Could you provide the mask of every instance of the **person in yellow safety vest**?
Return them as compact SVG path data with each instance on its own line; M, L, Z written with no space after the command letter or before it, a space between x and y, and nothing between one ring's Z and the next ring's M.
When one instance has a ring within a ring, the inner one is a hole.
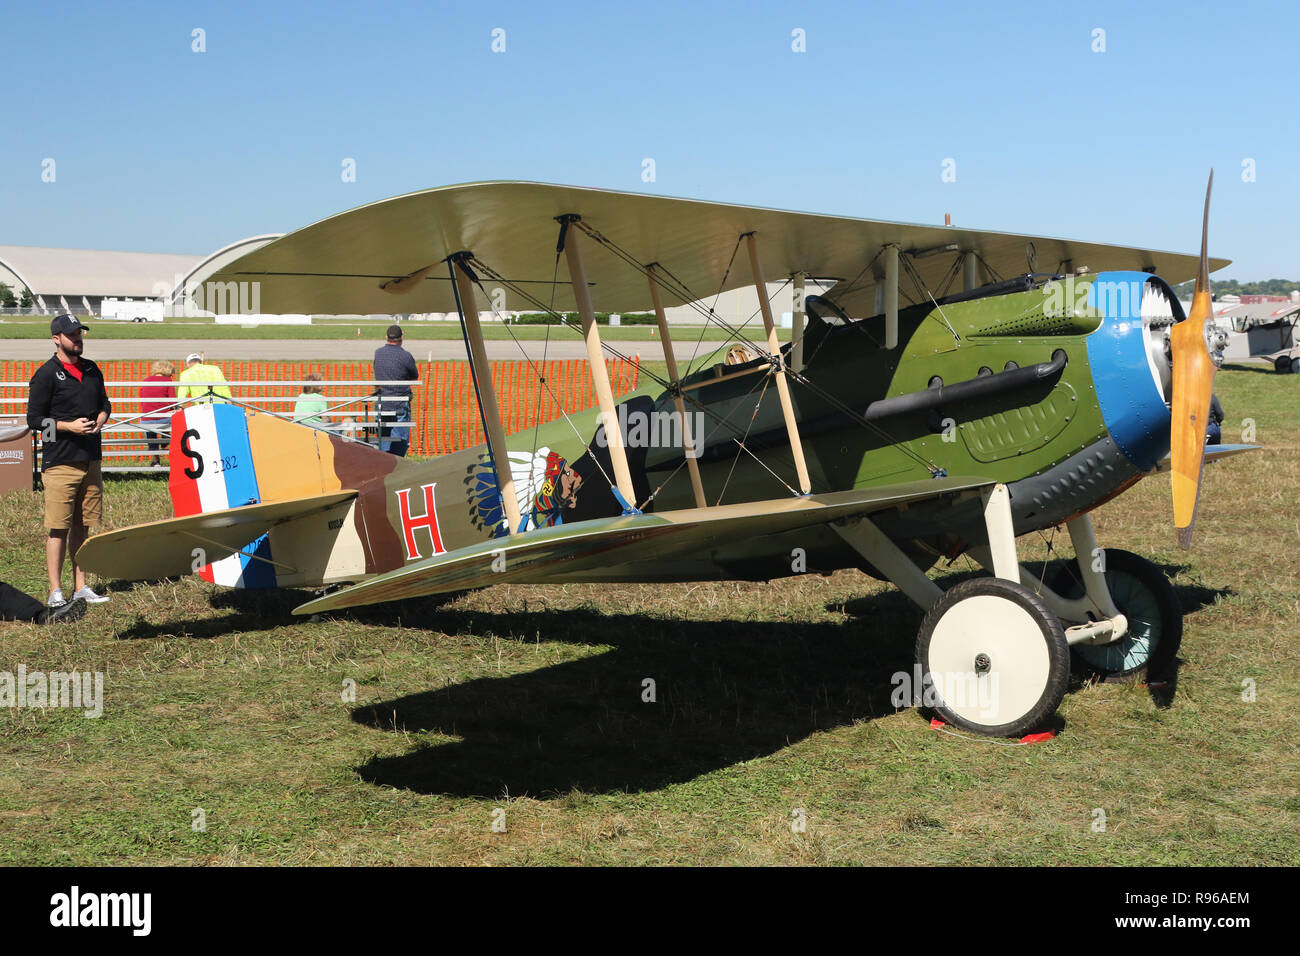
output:
M180 372L177 400L202 399L213 402L227 402L232 396L221 369L217 366L204 363L203 356L199 353L192 353L186 357L186 368Z

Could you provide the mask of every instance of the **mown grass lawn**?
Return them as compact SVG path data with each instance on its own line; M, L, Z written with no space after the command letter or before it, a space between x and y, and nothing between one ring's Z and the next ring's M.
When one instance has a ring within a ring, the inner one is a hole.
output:
M909 669L919 612L892 589L855 572L763 584L495 587L448 603L414 602L303 622L287 613L303 596L225 592L195 580L110 587L114 600L64 629L0 624L0 670L101 670L106 674L103 718L55 709L0 710L0 863L790 864L1296 864L1300 826L1300 679L1295 622L1300 616L1300 425L1300 377L1233 367L1216 380L1233 440L1248 417L1267 451L1210 467L1193 552L1176 549L1165 478L1151 478L1095 514L1101 543L1147 555L1170 573L1188 615L1176 691L1165 707L1143 686L1074 684L1059 714L1057 738L1033 747L935 732L917 712L890 706L890 674ZM0 498L1 578L42 595L42 534L36 497ZM109 481L109 524L117 526L169 515L164 481L140 478ZM1038 537L1023 540L1028 560L1047 554ZM642 702L644 679L656 681L657 701ZM348 680L356 683L356 703L341 699ZM206 832L193 829L197 809L204 810ZM964 573L965 560L935 574Z

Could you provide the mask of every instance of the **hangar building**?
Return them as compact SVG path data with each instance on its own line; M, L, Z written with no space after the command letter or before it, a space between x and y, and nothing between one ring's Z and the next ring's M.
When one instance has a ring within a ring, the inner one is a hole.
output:
M0 281L10 286L17 296L26 288L32 292L36 308L46 313L71 312L86 315L99 315L104 299L160 299L175 307L182 307L187 296L209 276L235 258L279 236L263 235L240 240L205 256L163 253L150 253L0 245Z

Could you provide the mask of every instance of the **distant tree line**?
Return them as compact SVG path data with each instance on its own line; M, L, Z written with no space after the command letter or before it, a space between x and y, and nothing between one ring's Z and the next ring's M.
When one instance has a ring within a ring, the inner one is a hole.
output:
M1292 291L1300 290L1300 280L1271 279L1249 282L1240 282L1228 279L1216 280L1211 278L1212 293L1216 298L1226 295L1247 295L1256 294L1289 296ZM1175 294L1181 299L1188 299L1193 295L1194 281L1188 281L1174 287Z
M13 289L7 284L0 281L0 307L9 308L19 307L28 308L34 304L34 297L29 289L23 288L19 296L15 296Z

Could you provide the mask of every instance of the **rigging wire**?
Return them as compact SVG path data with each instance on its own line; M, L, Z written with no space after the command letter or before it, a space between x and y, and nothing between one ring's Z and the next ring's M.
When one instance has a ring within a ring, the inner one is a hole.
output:
M591 442L584 438L581 432L571 419L563 403L548 382L542 370L530 356L507 322L502 321L503 326L552 399L567 423L586 451L590 452L593 461L612 489L617 485L601 464L598 456L591 447ZM502 283L506 288L510 288L522 297L545 309L549 314L557 314L531 297L523 294L488 268L478 259L472 259L475 265L491 278ZM472 280L484 294L491 304L491 299L478 276L474 275ZM537 432L534 427L533 458L536 452ZM504 319L492 304L492 314L498 319ZM530 479L532 474L532 463L530 462ZM556 268L558 274L558 256Z
M543 370L548 359L550 331L550 323L546 323L546 327L542 360L542 365L537 374L539 385L544 386L538 388L537 407L535 414L535 422L542 422L543 400L545 392L546 377ZM530 491L533 486L539 436L539 429L534 426L532 447L530 455L528 477ZM551 283L551 305L553 306L558 280L558 269L561 252L557 247L553 267L553 275ZM508 325L504 317L498 315L494 306L493 314ZM535 508L532 513L536 523L536 513ZM545 466L543 466L543 478L545 474Z
M571 327L563 321L564 317L551 308L517 287L512 283L502 277L480 260L474 259L475 265L486 275L517 294L526 301L530 302L550 315L561 319L561 324ZM704 414L714 420L715 424L714 429L703 437L703 442L707 445L708 439L724 426L728 425L731 417L735 412L739 405L725 416L721 416L706 405L689 395L683 394L683 399ZM734 432L728 437L737 444L761 466L775 477L794 495L798 496L796 492L750 449L737 439ZM675 387L675 383L671 383L656 374L650 369L641 367L642 371L658 384L671 392ZM685 456L682 462L674 470L646 500L647 503L655 498L669 479L675 476L685 464ZM556 401L580 441L584 441L585 446L590 450L590 444L585 441L564 410L562 405L552 390L551 395ZM535 369L537 365L527 358L527 354L519 340L513 334L507 324L507 331L525 356L525 358ZM750 394L757 385L766 379L759 378L746 394ZM629 361L626 357L610 346L605 346L611 351ZM614 488L613 482L601 466L601 472ZM593 453L593 459L600 468L599 461ZM500 316L494 309L494 315ZM686 427L684 422L682 427Z
M837 296L842 298L845 293L853 290L858 281L884 253L884 246L863 267L859 272ZM883 344L870 332L866 325L868 318L855 321L846 321L847 326L859 329L877 349L882 348ZM824 335L818 343L811 356L807 357L803 363L804 367L810 366L823 346L829 341L829 336ZM826 298L839 308L838 303L828 297Z
M816 384L800 373L796 373L786 364L761 347L755 346L761 355L812 392L884 440L893 444L936 477L944 471L931 461L906 445L896 443L893 435L879 425L870 421L822 387ZM632 256L602 236L598 241L607 245L636 269L648 275L648 267L637 262ZM671 389L673 385L646 368L642 370L666 389ZM595 239L600 234L585 223L579 221L574 224L581 228ZM695 406L716 419L716 414L689 396L684 396ZM734 334L738 331L714 316L708 316L710 321L716 322ZM528 293L516 288L517 294L543 308L539 302ZM602 340L602 345L613 353L628 360L626 356ZM485 268L486 272L499 282L509 283ZM550 308L546 310L563 321L563 317Z
M696 354L705 330L709 324L715 324L729 332L740 342L748 346L762 357L772 358L765 342L759 343L750 339L743 334L743 329L762 309L755 310L741 327L734 327L717 315L715 308L717 299L724 287L743 236L738 239L720 285L714 304L706 310L701 304L702 298L698 296L681 280L661 263L655 263L663 274L655 276L662 289L705 318L705 329L701 329L701 338L696 344ZM580 221L573 224L584 231L588 236L631 267L650 278L650 265L644 265L629 252L585 222ZM688 363L687 375L691 375L691 364ZM663 273L669 277L671 281L665 282ZM706 358L720 350L715 348ZM780 288L791 281L788 277Z
M729 259L728 264L720 281L718 289L715 294L713 303L709 306L708 313L709 317L716 317L716 305L724 289L741 243L744 237L739 236ZM691 374L704 334L708 327L707 321L701 328L700 335L696 342L690 359L687 363L687 377ZM607 241L609 246L613 248L613 243Z
M734 431L729 437L731 441L737 445L737 459L742 451L747 454L789 491L792 496L796 497L800 495L750 448L745 444L743 438L737 438ZM729 424L731 418L743 405L743 401L750 396L759 384L763 384L765 392L770 376L762 376L756 380L746 393L735 401L730 412L719 420L713 431L704 436L702 440L702 447L707 445L708 439L724 425ZM642 510L657 497L660 492L686 465L686 458L683 453L682 461L677 464L640 506ZM744 437L749 436L747 427ZM759 404L761 405L762 396L760 395ZM718 500L721 504L721 494ZM683 428L687 427L683 422ZM735 466L733 462L733 471Z
M560 324L564 327L573 329L577 334L581 334L580 329L566 322L563 315L555 311L502 277L480 260L475 259L475 263L484 274L542 310L549 315L561 320ZM642 372L671 393L677 384L671 382L645 367L639 366ZM717 414L710 411L707 406L690 396L683 394L683 399L715 419L720 418ZM602 339L602 347L617 357L630 363L635 360ZM535 363L529 359L521 343L507 325L507 331L525 356L526 360L535 367Z
M830 393L799 373L793 371L782 359L778 366L783 371L827 402L836 406L855 420L888 441L893 441L893 437L888 431L857 413L846 404L840 401ZM635 268L649 275L649 268L641 264L625 250L622 249L585 223L580 222L576 224L600 244L604 245ZM937 475L942 471L930 461L904 445L899 445L903 450L930 471L932 475ZM719 324L739 337L743 338L739 331L716 317L710 308L710 314L705 317ZM755 349L772 363L775 369L778 365L776 358L765 348L754 345ZM858 327L878 348L880 344L860 322L850 324ZM814 351L812 357L805 363L805 367L809 364L830 337L825 335ZM859 278L883 252L883 247L863 268L859 274ZM689 288L674 276L674 280L690 294ZM755 311L746 323L754 317ZM783 289L788 280L779 288Z
M748 341L741 330L720 319L711 307L706 314L696 303L694 299L688 299L688 304L692 304L696 311L704 315L708 322L717 324L729 332L735 337L749 344L762 357L766 357L773 364L773 370L789 375L824 401L833 406L853 420L897 447L919 464L926 468L934 476L939 476L944 472L933 463L905 444L896 444L893 435L879 425L870 421L826 390L813 382L801 373L794 372L783 360L783 356L774 356L764 347ZM640 263L632 255L582 220L575 220L572 224L583 230L585 234L623 260L631 267L650 277L649 267ZM526 301L531 302L551 315L560 319L562 325L569 325L554 309L543 305L527 292L502 277L478 259L474 260L487 275L509 288ZM684 282L659 262L659 268L662 274L671 278L669 283L661 283L680 299L692 294ZM669 382L648 369L643 369L652 379L670 391L675 390L677 383ZM718 416L708 408L689 396L683 396L695 406L717 421ZM629 362L628 356L602 340L602 346L611 353ZM743 235L737 240L728 267L728 273L734 263L734 259ZM768 467L740 440L738 444L765 467ZM872 259L863 269L859 276L876 260ZM669 477L673 477L681 466L679 465ZM913 281L920 282L912 270ZM861 330L875 340L865 328ZM681 290L671 288L675 285ZM662 280L662 275L655 277ZM725 276L722 284L725 286ZM726 418L721 421L725 424Z
M769 376L763 376L763 388L756 401L749 421L740 442L742 448L749 435L760 409L769 384L771 380ZM732 461L732 463L717 499L716 505L720 505L740 458L739 450Z
M1003 281L1002 277L977 251L974 254L979 262L985 267L994 282L999 282Z
M964 252L958 254L954 259L948 271L942 279L938 294L938 298L942 298L947 295L949 289L959 273L963 264L971 252Z
M927 296L938 312L944 324L953 336L959 346L962 340L949 321L933 295L923 282L911 261L911 256L900 255L899 260L904 264L909 275L923 295Z

